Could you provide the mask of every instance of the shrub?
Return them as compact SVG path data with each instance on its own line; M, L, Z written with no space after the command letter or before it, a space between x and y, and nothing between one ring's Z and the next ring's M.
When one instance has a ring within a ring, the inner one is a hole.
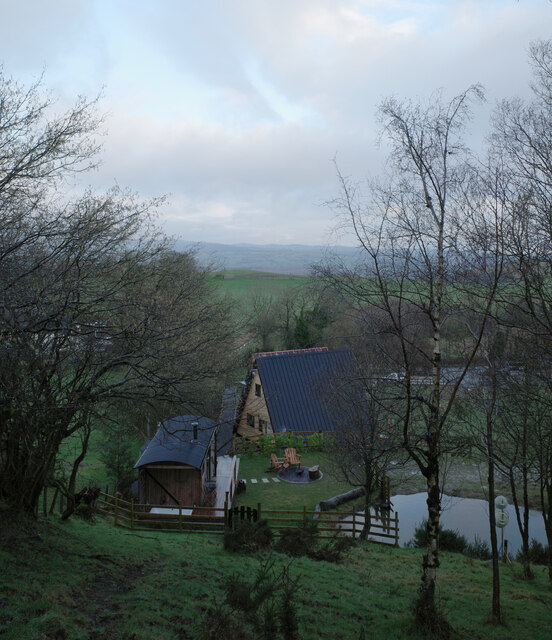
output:
M262 453L267 454L277 452L277 449L274 435L268 435L264 436L259 436L257 443L259 449Z
M450 551L460 553L462 553L466 547L467 543L466 538L457 531L451 530L444 530L439 526L439 549L443 551ZM427 520L424 520L415 530L413 538L409 541L408 546L418 548L423 548L427 546Z
M261 520L253 523L246 520L238 521L232 529L226 529L224 536L224 549L231 552L255 552L269 548L272 544L273 538L273 533L266 520Z
M317 527L316 523L312 522L299 527L294 527L282 532L281 536L275 546L275 550L294 557L308 555L313 550L317 543Z
M261 562L253 579L246 579L236 575L227 578L224 583L225 602L209 609L198 628L198 632L203 640L213 640L221 638L228 640L298 640L298 621L295 600L299 591L299 579L290 575L289 567L285 567L279 572L275 571L273 558L269 558Z
M314 560L337 563L341 562L343 553L349 550L355 543L354 538L337 535L329 541L314 548L308 555L308 557Z
M476 536L473 542L469 543L464 535L460 534L457 530L443 529L439 527L439 550L460 553L472 558L486 560L491 559L491 553L488 543ZM427 544L427 521L424 520L415 530L413 538L409 541L408 546L418 548L424 548Z
M464 553L465 550L468 544L466 537L461 534L456 530L445 529L441 529L439 533L439 550L457 553Z
M277 451L287 448L296 446L296 438L292 432L289 432L281 434L276 434L274 437Z
M548 565L548 557L549 549L548 545L545 546L536 540L532 538L529 549L528 558L530 563L538 565ZM521 549L516 555L516 559L519 563L523 561L523 553Z
M326 542L321 543L318 537L317 524L314 522L299 527L295 527L283 532L279 540L275 546L275 550L294 557L301 556L306 556L313 560L339 563L342 559L342 554L350 548L354 543L353 538L347 538L338 534Z
M309 451L322 451L327 448L329 444L334 440L330 437L321 432L322 433L315 433L310 436L306 438L307 447Z
M487 542L481 539L476 535L473 543L468 543L463 553L467 556L471 558L482 560L489 560L492 556L490 548Z

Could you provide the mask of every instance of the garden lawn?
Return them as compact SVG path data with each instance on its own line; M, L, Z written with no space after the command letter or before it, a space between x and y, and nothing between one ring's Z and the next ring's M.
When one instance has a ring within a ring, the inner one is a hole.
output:
M328 454L320 452L302 452L301 457L301 466L307 468L318 464L323 475L322 479L309 483L290 483L282 481L278 483L273 482L273 478L278 477L276 471L269 471L270 463L270 453L251 453L245 454L240 456L239 479L246 479L246 492L235 497L234 505L240 506L244 505L254 507L260 502L263 509L301 510L306 507L307 511L312 511L319 502L351 489L352 487L343 481L331 468L331 461ZM270 483L263 483L261 478L267 478ZM257 484L251 483L251 479L257 479ZM347 511L352 507L348 504Z

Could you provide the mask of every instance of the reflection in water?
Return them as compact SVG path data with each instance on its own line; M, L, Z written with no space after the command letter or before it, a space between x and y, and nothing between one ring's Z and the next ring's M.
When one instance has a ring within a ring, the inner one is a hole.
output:
M442 500L441 526L445 529L458 530L469 542L473 542L475 536L485 541L490 545L490 537L488 519L488 502L481 500L454 497L443 495ZM391 498L394 511L398 512L399 518L399 542L402 547L412 539L415 529L427 516L426 492L409 495L396 495ZM522 545L513 505L508 505L509 524L504 528L504 538L508 540L509 552L515 555ZM538 511L530 510L529 524L530 538L534 538L543 544L547 544L546 536L542 514ZM357 516L357 526L361 526L362 516ZM499 544L501 532L497 529Z

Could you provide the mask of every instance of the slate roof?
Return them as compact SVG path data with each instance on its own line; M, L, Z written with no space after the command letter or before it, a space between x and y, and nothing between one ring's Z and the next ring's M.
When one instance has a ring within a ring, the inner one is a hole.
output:
M337 403L335 392L337 388L349 385L356 377L356 367L351 351L347 349L330 350L326 348L316 348L301 350L254 354L254 365L258 370L274 433L289 431L298 432L339 431L345 426L347 409Z
M190 415L184 415L167 420L159 428L155 435L140 456L133 468L138 468L150 464L162 462L173 462L185 464L200 469L216 426L214 421L206 417ZM196 441L193 440L193 422L198 422L198 437Z

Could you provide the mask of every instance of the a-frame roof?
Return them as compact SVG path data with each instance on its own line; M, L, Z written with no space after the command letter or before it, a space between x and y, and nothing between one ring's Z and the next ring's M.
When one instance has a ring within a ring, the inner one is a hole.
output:
M356 367L350 349L330 350L326 348L314 348L301 350L261 353L253 355L253 366L257 368L261 381L264 395L273 430L276 434L287 431L300 432L338 432L343 426L344 412L337 407L334 391L340 386L350 384L355 378Z

